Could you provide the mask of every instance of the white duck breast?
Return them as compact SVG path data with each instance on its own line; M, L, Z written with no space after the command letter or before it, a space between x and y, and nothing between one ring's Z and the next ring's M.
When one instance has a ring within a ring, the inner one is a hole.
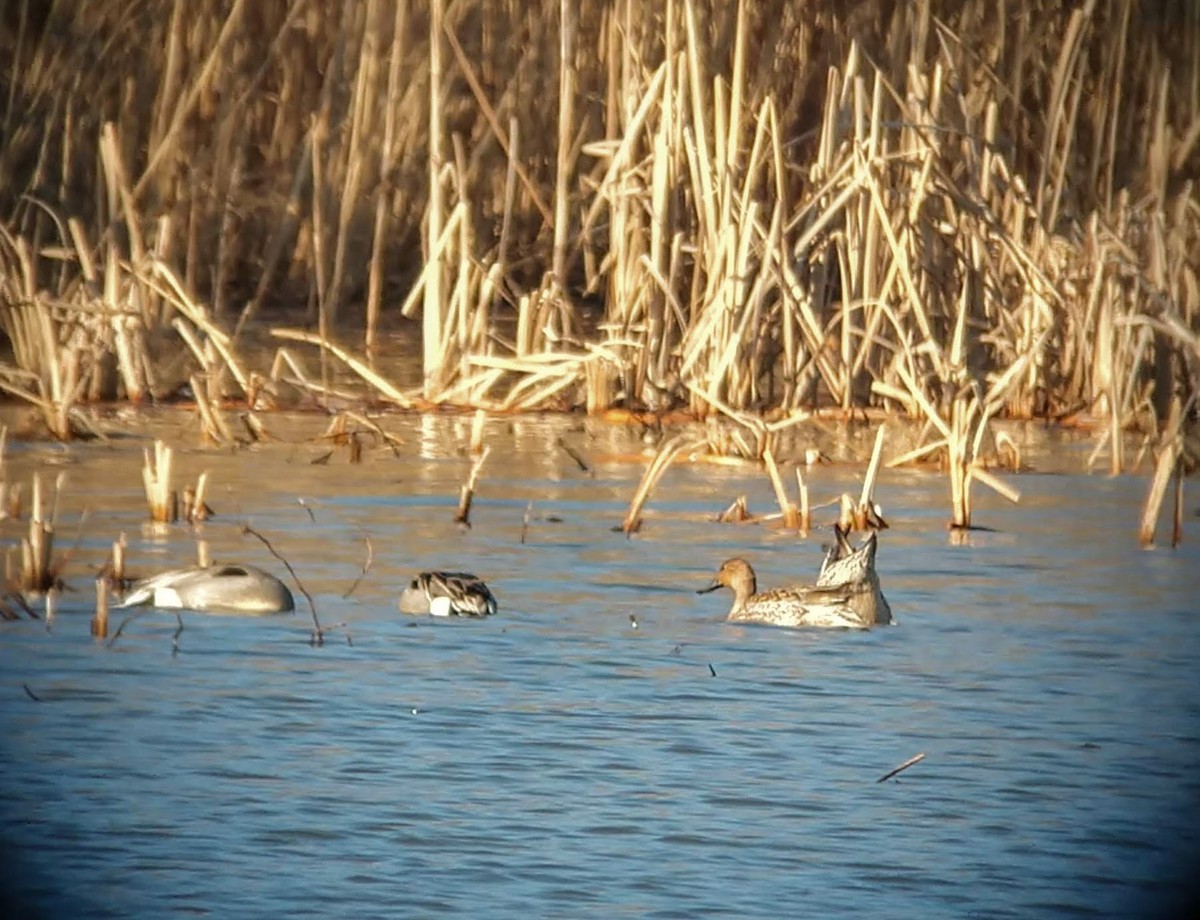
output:
M430 571L418 574L402 592L398 601L399 610L404 613L447 617L451 616L482 617L495 614L497 610L496 600L484 582L471 573Z

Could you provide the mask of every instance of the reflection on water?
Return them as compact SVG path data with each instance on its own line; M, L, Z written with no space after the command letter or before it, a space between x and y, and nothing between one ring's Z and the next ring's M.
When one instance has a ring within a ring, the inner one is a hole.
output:
M237 619L185 615L178 657L171 657L174 616L142 617L108 650L88 637L89 566L122 528L130 534L130 565L142 572L191 560L194 538L182 527L160 537L140 534L140 442L10 451L10 480L54 459L68 470L61 536L87 504L92 512L71 570L78 575L51 629L33 622L0 623L1 817L5 898L52 916L699 916L1035 917L1137 915L1176 896L1197 855L1200 737L1195 543L1174 552L1133 550L1142 480L1036 474L1021 477L1021 507L979 496L978 519L997 529L956 548L947 544L945 482L916 472L886 473L877 494L893 527L882 537L879 568L899 625L866 633L798 632L723 624L728 599L694 594L724 557L745 554L769 585L816 573L821 535L802 542L758 525L714 525L705 519L744 491L754 512L773 506L767 479L749 466L681 465L666 474L635 540L612 532L641 472L631 434L576 422L524 419L490 423L491 453L467 532L452 524L469 420L433 417L389 423L405 442L402 458L381 447L357 467L337 453L321 467L300 423L269 419L280 440L251 454L184 453L176 459L181 479L209 470L218 518L204 526L216 559L240 558L285 574L259 543L237 532L247 520L299 569L325 623L344 621L352 639L310 648L306 601L291 618ZM398 586L413 570L434 566L473 569L494 587L501 615L470 623L405 619L393 609ZM813 498L831 498L857 481L857 468L835 465L812 471ZM593 461L590 476L554 445L561 434ZM886 784L874 780L918 751L927 759ZM369 557L374 559L360 587L344 598ZM525 545L519 543L527 504L534 502Z

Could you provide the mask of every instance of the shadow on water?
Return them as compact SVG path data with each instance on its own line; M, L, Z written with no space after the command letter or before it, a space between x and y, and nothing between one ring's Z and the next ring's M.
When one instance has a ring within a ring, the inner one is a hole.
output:
M995 530L949 545L944 480L917 472L887 472L876 491L892 526L882 537L879 570L899 625L858 635L726 625L727 595L695 595L727 555L751 558L765 586L813 577L828 531L800 540L759 525L717 525L706 520L744 491L753 512L774 507L767 478L750 466L682 465L668 471L634 540L614 532L642 470L628 433L574 420L521 419L488 424L492 448L467 531L450 520L470 460L463 455L469 419L390 420L406 448L316 467L304 422L272 421L280 440L249 453L180 452L181 478L209 471L217 518L203 525L215 557L281 568L239 525L248 520L298 569L325 622L345 621L353 640L309 647L307 613L256 620L185 615L178 656L171 656L174 616L144 616L109 650L88 637L90 576L119 530L130 534L130 567L142 573L191 561L195 537L183 526L158 537L141 533L140 441L55 449L16 445L8 462L13 480L53 458L69 471L62 516L92 511L72 572L79 592L65 596L51 631L38 621L0 623L1 878L14 916L374 916L427 914L691 917L704 912L735 916L1028 917L1148 915L1186 897L1198 844L1200 733L1195 546L1146 553L1133 548L1143 480L1044 474L1023 475L1020 507L980 496L976 515ZM494 588L501 614L483 622L438 622L401 617L394 597L412 572L431 567L474 570ZM855 487L859 469L832 464L811 471L815 499ZM594 467L589 476L554 444L564 431ZM874 780L919 751L927 758L883 785ZM345 598L366 563L369 537L374 561L360 585Z

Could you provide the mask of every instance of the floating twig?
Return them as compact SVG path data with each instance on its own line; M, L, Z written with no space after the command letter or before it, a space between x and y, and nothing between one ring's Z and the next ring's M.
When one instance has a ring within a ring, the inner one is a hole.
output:
M153 608L147 607L135 610L129 614L122 620L117 629L112 636L106 643L106 647L110 648L114 647L127 625L136 619L140 618L153 612Z
M708 666L710 672L710 676L715 677L718 675L712 663L709 663Z
M29 686L28 683L23 683L23 688L26 694L30 699L34 701L41 702L42 698L35 694Z
M373 546L369 534L364 534L364 540L366 545L367 555L359 575L355 580L347 591L343 595L343 599L347 599L352 595L369 571L373 563Z
M901 772L918 763L924 759L926 755L922 752L910 758L882 776L875 782L882 783L895 776Z
M533 505L533 501L529 500L526 509L524 513L520 538L520 544L525 545L530 522Z
M179 650L179 640L180 636L184 630L184 622L181 613L176 610L175 615L177 619L177 628L173 634L172 651L172 657L177 657Z
M590 473L591 469L583 456L560 437L556 438L556 443L576 464L581 472Z
M271 554L285 566L297 586L308 602L313 623L313 632L311 636L312 645L320 646L324 644L324 633L338 627L334 626L327 630L322 627L319 620L315 603L311 595L307 590L288 560L277 551L266 537L247 524L243 524L241 529L242 533L252 535L261 541Z

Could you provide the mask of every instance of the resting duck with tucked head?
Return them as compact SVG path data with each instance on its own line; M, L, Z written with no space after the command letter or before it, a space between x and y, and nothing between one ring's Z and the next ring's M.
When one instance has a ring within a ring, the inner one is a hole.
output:
M148 605L165 609L185 609L208 613L258 615L286 612L294 610L294 600L288 588L274 576L253 566L242 564L223 564L203 567L199 566L168 570L135 583L124 597L120 607Z
M401 612L409 614L421 614L439 617L457 616L464 617L483 617L495 614L497 610L497 602L485 583L473 574L458 572L427 571L417 575L403 591L399 598L398 605Z

